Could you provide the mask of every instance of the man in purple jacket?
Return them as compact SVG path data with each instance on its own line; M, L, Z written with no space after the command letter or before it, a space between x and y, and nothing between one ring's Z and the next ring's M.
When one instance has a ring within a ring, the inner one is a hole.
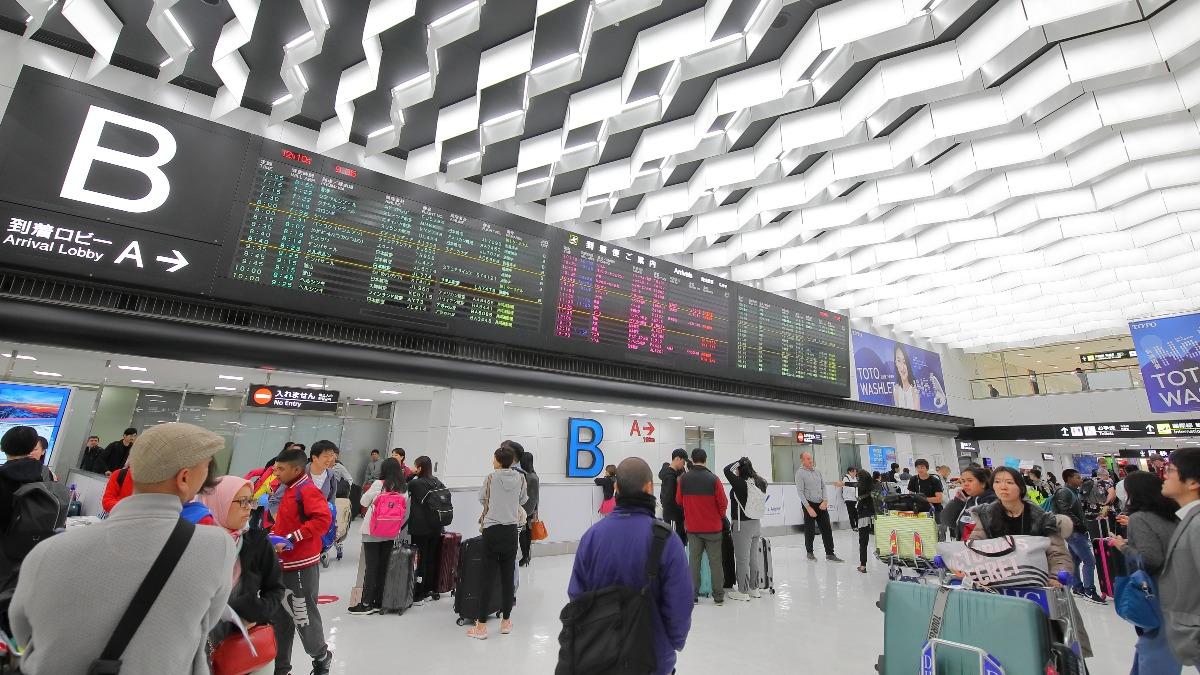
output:
M585 593L616 585L642 587L646 580L646 560L650 550L655 507L652 472L648 464L640 458L627 458L618 465L616 480L616 508L610 515L593 525L584 535L578 547L568 591L572 601ZM694 593L684 549L678 538L671 537L665 542L657 579L651 588L653 605L656 611L652 616L658 675L673 673L677 651L683 650L690 627Z

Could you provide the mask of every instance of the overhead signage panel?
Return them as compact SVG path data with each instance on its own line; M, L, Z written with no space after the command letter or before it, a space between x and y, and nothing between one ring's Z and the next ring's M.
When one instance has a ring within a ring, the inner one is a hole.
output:
M976 427L967 431L973 440L1018 440L1051 439L1085 440L1161 437L1200 436L1200 418L1189 420L1069 423L1056 425L1034 425L991 427Z
M202 294L207 292L213 268L217 262L219 246L138 229L113 223L86 219L0 201L0 261L57 274L70 274L112 282Z
M301 411L336 412L341 392L333 390L319 390L268 385L252 384L248 390L246 407Z
M615 365L635 365L844 397L850 394L848 319L838 314L416 184L34 68L21 71L0 127L0 265L218 298L243 305L590 358Z
M1083 354L1079 355L1080 363L1086 363L1101 362L1135 358L1137 357L1137 351L1132 348L1127 350L1120 350L1098 353Z

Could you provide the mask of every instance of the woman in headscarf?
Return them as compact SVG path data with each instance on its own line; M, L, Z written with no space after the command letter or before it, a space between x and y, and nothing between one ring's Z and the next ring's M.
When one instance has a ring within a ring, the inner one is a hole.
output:
M233 588L228 604L246 624L270 624L275 611L280 607L285 594L280 566L275 552L268 539L269 532L260 528L249 529L247 525L255 502L252 495L253 488L250 481L236 476L225 476L216 481L211 489L200 494L198 498L212 514L214 525L224 528L234 540L238 555L233 571Z

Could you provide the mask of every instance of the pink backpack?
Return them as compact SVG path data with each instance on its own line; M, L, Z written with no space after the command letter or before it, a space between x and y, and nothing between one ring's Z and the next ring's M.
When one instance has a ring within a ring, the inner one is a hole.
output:
M381 492L372 504L372 514L369 525L369 535L374 537L395 538L400 532L405 521L407 502L405 495L397 492Z

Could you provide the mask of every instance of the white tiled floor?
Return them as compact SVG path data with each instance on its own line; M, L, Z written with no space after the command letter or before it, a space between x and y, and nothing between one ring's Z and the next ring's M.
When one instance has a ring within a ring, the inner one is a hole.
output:
M883 614L874 605L887 581L884 567L874 559L869 562L869 575L860 575L849 560L857 556L857 539L848 531L835 532L838 551L848 563L806 562L801 536L773 538L777 594L747 603L728 602L721 608L704 599L694 612L691 635L678 663L679 672L728 675L740 671L874 674L874 664L882 649ZM556 661L559 612L564 604L573 556L538 557L523 571L514 615L515 633L503 637L494 631L487 641L470 640L455 623L451 598L413 609L402 616L350 616L344 611L357 569L357 546L346 546L346 558L322 572L321 594L338 595L339 601L320 607L335 655L335 675L408 672L427 674L456 673L552 673ZM1112 608L1081 604L1097 655L1088 661L1091 675L1123 675L1130 670L1135 636L1132 628L1114 615ZM309 662L297 643L293 664L296 675L308 672ZM355 531L347 543L357 541Z

